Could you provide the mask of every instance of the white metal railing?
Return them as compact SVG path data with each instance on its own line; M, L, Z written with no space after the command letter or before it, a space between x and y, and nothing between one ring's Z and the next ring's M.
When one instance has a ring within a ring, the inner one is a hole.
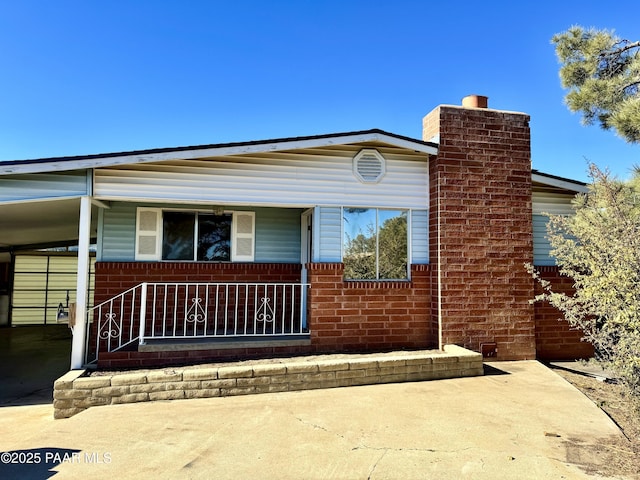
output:
M245 337L265 337L299 335L308 332L306 320L306 304L308 284L304 283L142 283L88 310L87 363L96 362L100 351L114 352L138 341L141 345L151 340Z
M118 350L138 340L140 316L137 312L141 311L143 291L146 289L145 284L140 284L111 299L87 309L87 319L85 354L85 364L96 363L100 351L106 351L110 352Z

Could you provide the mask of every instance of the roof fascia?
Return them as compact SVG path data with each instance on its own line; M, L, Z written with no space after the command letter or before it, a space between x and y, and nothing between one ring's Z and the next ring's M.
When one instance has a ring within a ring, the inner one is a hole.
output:
M274 152L286 150L325 147L330 146L362 143L375 141L413 150L431 155L436 155L438 150L436 146L379 131L375 132L350 133L314 138L287 139L280 141L253 142L245 144L226 144L201 148L180 149L157 152L138 152L96 156L45 160L38 162L13 163L9 165L3 165L0 161L0 175L35 173L89 169L121 165L159 162L173 160L186 160L210 157Z
M532 181L545 185L563 189L568 190L574 192L584 193L588 193L588 186L585 184L569 180L534 172L532 172Z

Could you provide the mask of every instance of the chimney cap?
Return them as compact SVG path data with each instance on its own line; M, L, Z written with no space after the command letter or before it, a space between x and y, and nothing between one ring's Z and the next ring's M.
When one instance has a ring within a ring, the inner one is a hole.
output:
M462 99L462 106L465 108L484 108L484 109L488 108L488 97L474 94L466 96Z

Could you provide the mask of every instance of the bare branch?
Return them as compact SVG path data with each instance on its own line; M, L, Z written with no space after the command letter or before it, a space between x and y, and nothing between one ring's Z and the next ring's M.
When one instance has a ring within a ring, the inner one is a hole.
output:
M640 41L628 43L630 42L628 40L624 40L614 45L622 44L626 44L623 47L615 48L609 51L605 51L599 54L600 57L613 56L618 56L627 51L636 48L640 47Z

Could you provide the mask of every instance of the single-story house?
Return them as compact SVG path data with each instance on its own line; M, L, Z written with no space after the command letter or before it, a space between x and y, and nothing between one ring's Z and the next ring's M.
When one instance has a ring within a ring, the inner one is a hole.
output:
M422 140L374 129L324 135L81 156L0 162L0 256L4 251L6 277L22 274L15 261L35 250L62 245L77 245L77 277L61 313L74 306L72 368L94 363L107 367L156 366L229 358L333 352L361 352L460 345L496 359L577 358L591 353L548 306L531 304L536 285L523 266L529 261L540 267L545 277L560 280L545 237L546 213L569 213L572 196L587 189L584 183L531 170L529 115L487 108L486 97L470 96L459 106L441 105L424 117ZM17 296L9 291L8 324Z

